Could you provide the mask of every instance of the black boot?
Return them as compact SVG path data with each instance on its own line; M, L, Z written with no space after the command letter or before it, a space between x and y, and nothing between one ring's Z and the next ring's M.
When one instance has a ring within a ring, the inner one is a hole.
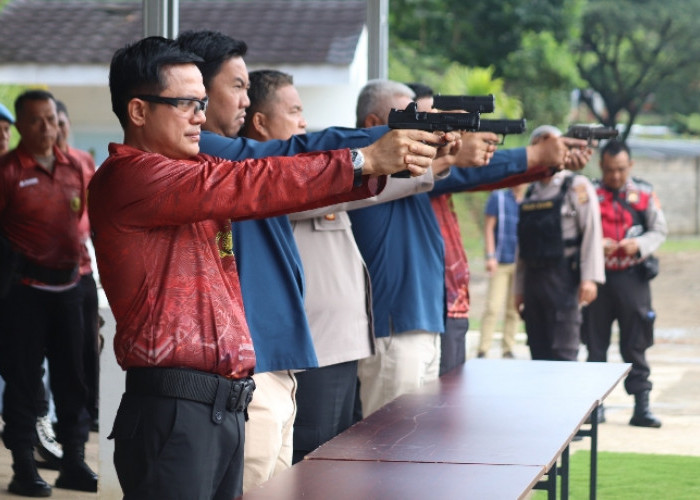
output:
M63 446L63 457L61 463L59 475L54 486L60 488L91 492L97 492L97 487L98 477L85 462L84 444L74 445L76 444L67 444Z
M649 408L649 391L647 390L639 393L635 394L635 403L634 412L629 424L635 426L658 428L661 427L661 421L652 414Z
M33 456L33 449L31 448L12 450L13 465L14 475L8 487L9 492L19 495L30 497L49 497L52 492L51 488L39 475Z

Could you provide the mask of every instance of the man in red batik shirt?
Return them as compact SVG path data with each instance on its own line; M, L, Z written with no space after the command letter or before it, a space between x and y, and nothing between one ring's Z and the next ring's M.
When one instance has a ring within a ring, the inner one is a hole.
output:
M127 371L126 387L110 438L115 439L115 466L126 498L234 498L241 493L245 410L254 389L250 379L256 359L244 314L232 245L230 220L271 216L376 194L377 176L407 169L416 176L430 167L435 148L420 141L434 141L435 135L420 131L393 131L366 148L305 154L292 157L234 162L199 154L200 126L205 122L206 96L197 56L180 50L175 43L160 37L150 37L116 51L109 70L112 107L124 130L124 144L110 144L110 155L92 179L89 191L89 212L101 280L118 324L114 345L117 362Z

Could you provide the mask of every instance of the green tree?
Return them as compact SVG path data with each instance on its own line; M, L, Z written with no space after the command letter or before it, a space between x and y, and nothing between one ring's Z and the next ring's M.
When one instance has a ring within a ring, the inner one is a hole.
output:
M498 0L458 2L443 0L390 0L390 46L393 51L398 45L407 45L421 54L439 55L447 61L482 67L494 66L497 75L502 74L507 55L519 48L523 34L529 31L550 31L557 41L567 40L576 32L581 10L586 0Z
M495 99L496 107L494 114L487 117L519 118L522 116L522 106L520 100L507 94L505 90L505 82L503 78L494 78L494 67L482 68L470 68L453 62L447 68L440 83L435 88L441 93L455 95L484 95L493 94Z
M390 0L390 74L393 79L421 81L437 89L441 89L441 79L453 62L470 67L490 68L492 78L505 77L504 88L510 95L521 102L521 115L515 116L509 111L503 114L510 118L526 117L530 124L546 123L559 124L564 122L570 107L569 92L578 84L578 72L570 52L570 45L580 32L580 21L586 0L502 0L459 2L449 2L442 0ZM497 113L506 103L497 96Z
M570 109L570 90L582 85L574 59L570 53L570 44L566 42L558 42L551 32L528 32L523 35L520 49L508 55L505 73L509 92L520 97L523 104L523 112L532 125L550 124L560 126L565 125Z
M624 120L626 129L622 137L624 141L641 112L653 106L654 93L664 86L678 81L678 75L696 74L700 66L700 41L697 36L696 21L700 12L700 3L681 0L619 0L612 2L605 0L591 0L584 15L581 38L575 49L577 67L589 90L599 94L603 101L605 109L599 109L595 104L593 92L582 92L582 98L598 121L606 125L613 126Z

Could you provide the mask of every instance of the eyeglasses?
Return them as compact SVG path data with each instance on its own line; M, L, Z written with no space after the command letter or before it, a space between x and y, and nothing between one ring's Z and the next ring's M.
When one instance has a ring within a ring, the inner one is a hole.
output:
M188 112L193 111L193 115L200 111L206 112L208 104L208 96L202 99L179 97L166 97L154 95L136 95L132 97L145 101L154 103L167 104L172 106L183 112Z

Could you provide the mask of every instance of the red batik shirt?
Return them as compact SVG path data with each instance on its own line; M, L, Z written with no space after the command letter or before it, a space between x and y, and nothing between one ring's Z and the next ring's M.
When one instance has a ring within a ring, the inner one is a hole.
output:
M468 288L470 275L467 257L462 242L457 217L454 211L450 193L431 197L431 203L437 219L444 240L445 254L445 277L447 318L468 318L470 309Z
M80 256L80 240L78 223L84 211L85 190L82 172L75 160L63 154L58 148L54 147L55 162L51 173L39 164L21 143L18 147L0 158L0 230L12 243L14 247L30 261L46 268L60 270L69 270L77 267Z
M231 220L274 216L294 210L303 210L329 203L329 199L344 200L370 196L377 193L365 183L361 188L353 189L353 171L349 150L297 155L293 157L231 162L201 154L192 160L174 160L124 145L109 144L110 155L98 170L89 186L89 212L101 281L117 322L114 347L117 360L124 369L141 366L186 367L234 378L246 377L255 366L255 356L244 314L239 281L232 247Z

